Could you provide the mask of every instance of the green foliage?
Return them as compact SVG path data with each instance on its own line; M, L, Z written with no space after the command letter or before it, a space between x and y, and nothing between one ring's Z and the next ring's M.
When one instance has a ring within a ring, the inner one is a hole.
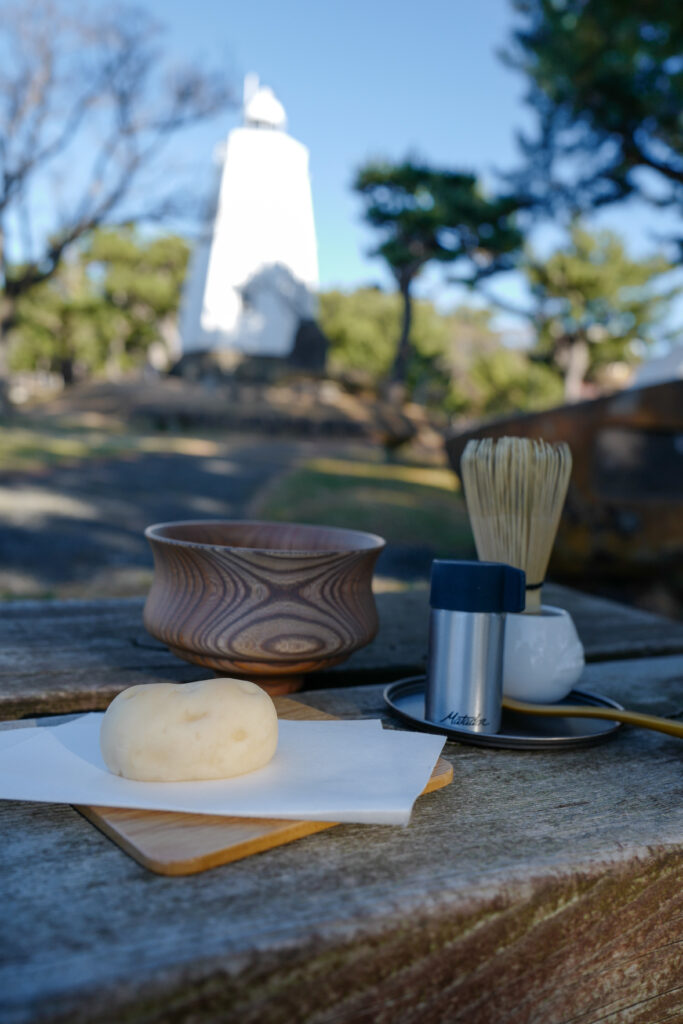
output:
M683 108L683 5L672 0L513 0L523 21L516 34L509 60L526 74L530 83L529 100L538 113L539 135L525 142L529 160L524 183L539 198L549 198L548 184L558 187L548 174L556 157L572 160L572 174L561 189L574 205L588 207L620 199L635 191L645 198L652 197L651 181L636 172L645 169L656 172L659 184L658 201L683 202L683 124L680 113Z
M61 372L69 383L75 366L80 372L94 373L111 364L123 369L141 364L151 343L162 339L176 313L188 256L188 245L181 239L171 235L143 240L132 226L120 230L101 229L93 233L86 245L61 264L54 275L22 294L17 303L10 358L12 369L43 369Z
M24 293L17 301L14 327L10 336L11 343L9 361L12 370L39 370L61 372L67 384L71 382L74 365L79 364L94 370L102 367L106 361L113 324L100 298L94 292L81 264L63 261L57 273Z
M499 270L511 267L523 240L514 220L519 203L510 197L487 198L474 175L438 170L406 160L401 163L371 162L359 170L353 187L364 199L366 222L378 231L379 243L373 254L383 257L394 277L403 298L402 321L391 376L395 381L405 382L411 358L412 302L411 290L414 280L429 262L449 263L465 267L460 279L470 284Z
M413 398L452 414L493 415L516 410L529 410L552 406L562 400L562 378L555 371L531 361L525 353L503 348L500 336L491 325L491 310L462 306L446 314L440 314L430 302L419 300L415 302L414 344L407 372L408 391ZM362 371L377 383L385 376L393 355L395 332L401 316L400 296L367 287L351 293L335 291L321 294L319 316L321 325L331 343L330 366L335 371Z
M429 542L439 553L453 557L456 552L462 557L473 557L474 549L464 499L453 491L453 475L447 470L429 470L429 479L425 479L425 468L400 463L389 466L376 462L352 462L329 458L313 460L298 466L281 480L277 489L267 491L256 509L258 516L270 520L324 524L363 530L374 530L381 522L383 534L391 543L412 544L429 537Z
M585 351L585 372L590 378L601 366L616 361L635 362L639 358L633 342L647 343L652 340L652 331L665 315L677 289L655 291L651 285L672 267L662 256L639 260L629 257L621 239L614 232L604 231L593 234L576 222L572 226L569 246L555 252L545 262L531 257L525 269L537 308L538 354L566 374L572 358L572 349L582 345Z
M158 237L143 241L134 227L130 226L123 229L100 229L93 234L83 257L89 268L99 268L104 274L101 289L103 296L113 305L128 309L136 307L142 316L144 310L152 311L159 319L176 311L189 253L188 244L182 239L174 235Z
M332 291L320 294L318 320L323 331L330 341L330 365L333 370L353 370L367 373L376 383L390 371L401 322L401 298L397 293L390 294L375 288L361 288L353 292ZM439 353L445 348L448 334L447 320L439 315L431 303L424 301L415 301L414 306L413 339L415 356L424 359Z
M365 199L365 220L380 233L381 240L374 254L384 258L401 287L404 281L413 279L427 262L434 261L451 263L463 259L468 262L470 276L509 265L511 256L520 248L521 237L514 223L518 202L508 197L487 199L474 175L438 170L406 160L399 164L372 162L359 170L353 186Z
M133 226L121 230L101 229L94 233L83 255L84 262L104 304L119 316L120 329L116 337L115 348L120 363L127 366L139 363L152 343L163 338L165 330L177 312L189 254L188 243L176 236L162 236L143 241Z
M540 410L561 404L563 397L563 388L561 376L548 367L532 362L526 353L501 347L496 351L476 357L471 366L467 381L467 401L464 408L475 408L481 415L496 416L511 412ZM451 401L461 399L462 383Z

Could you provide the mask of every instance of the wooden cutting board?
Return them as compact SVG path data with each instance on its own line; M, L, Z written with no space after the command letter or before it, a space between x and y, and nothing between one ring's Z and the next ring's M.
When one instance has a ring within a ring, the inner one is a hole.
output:
M183 875L195 873L252 855L332 827L335 823L323 822L234 818L220 816L79 805L76 809L138 862L153 872L166 875ZM275 697L279 718L304 720L309 719L330 719L335 717L289 698ZM454 779L452 766L440 757L423 794L447 786Z

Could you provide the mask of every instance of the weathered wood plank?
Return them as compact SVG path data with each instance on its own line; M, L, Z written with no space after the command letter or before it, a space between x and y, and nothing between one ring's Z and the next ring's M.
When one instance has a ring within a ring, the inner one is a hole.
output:
M455 784L418 802L409 828L345 826L204 874L174 879L149 875L68 807L0 803L0 1019L9 1024L37 1021L229 1022L271 1024L447 1021L486 1024L571 1021L649 1024L683 1019L682 937L683 795L680 740L626 727L603 746L559 753L500 751L448 743L445 753L455 767ZM682 709L683 656L588 666L585 687L667 715ZM310 692L298 697L334 715L372 714L381 709L381 686Z
M547 584L543 590L544 603L557 605L568 610L572 616L585 649L587 660L592 661L683 653L683 622L672 620L613 601L554 584Z
M179 660L143 630L141 599L123 599L110 601L20 602L5 605L0 620L0 719L104 708L122 688L144 681L186 681L204 677L207 671ZM310 677L307 688L387 681L423 671L427 653L428 591L420 590L377 595L381 626L377 639L336 669ZM568 608L574 617L589 659L673 654L683 651L683 625L611 602L548 585L545 598L547 603L556 603Z

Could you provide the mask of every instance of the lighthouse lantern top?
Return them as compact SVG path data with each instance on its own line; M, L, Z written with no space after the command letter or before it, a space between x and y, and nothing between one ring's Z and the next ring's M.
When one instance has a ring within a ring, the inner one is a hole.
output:
M251 73L246 76L244 84L243 115L245 126L281 130L286 130L287 124L286 114L283 106L274 93L272 89L266 86L261 86L257 75Z

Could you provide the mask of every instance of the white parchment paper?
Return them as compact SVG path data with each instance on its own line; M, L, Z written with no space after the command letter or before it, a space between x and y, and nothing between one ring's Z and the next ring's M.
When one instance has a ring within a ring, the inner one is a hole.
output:
M339 721L280 721L278 747L272 762L258 771L232 779L181 783L139 783L110 774L104 765L98 742L103 713L90 713L70 722L50 727L43 725L0 733L0 798L250 817L384 824L407 824L414 801L426 785L446 738L424 733L384 730L379 720Z

